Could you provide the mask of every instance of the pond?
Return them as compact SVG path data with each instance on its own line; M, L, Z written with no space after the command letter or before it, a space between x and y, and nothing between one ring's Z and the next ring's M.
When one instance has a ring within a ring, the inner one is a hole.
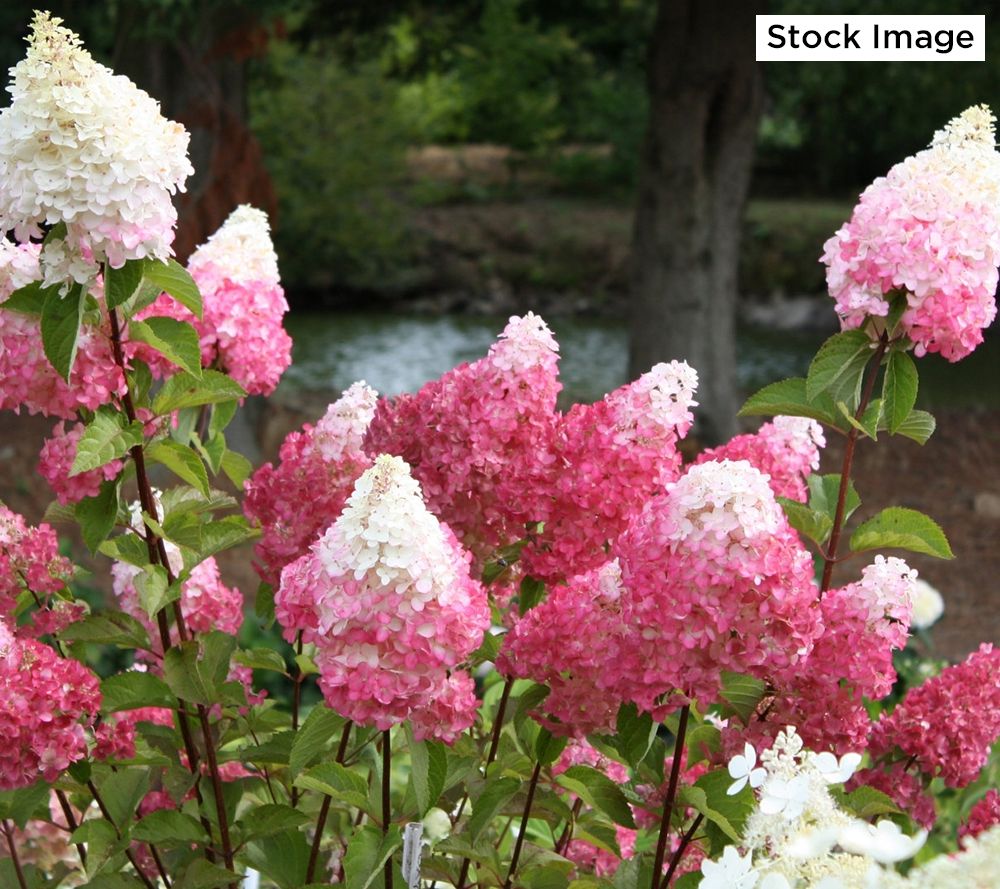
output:
M353 312L319 313L292 312L285 323L294 341L293 363L281 383L281 393L288 397L298 390L338 392L362 378L381 394L392 395L413 390L462 362L482 357L506 323L505 317L438 316ZM548 320L560 347L560 373L566 402L597 400L627 380L627 331L625 325L604 319L557 317ZM921 360L921 403L927 407L986 405L1000 407L1000 339L995 335L970 357L954 366L933 355ZM825 334L814 331L772 331L742 325L738 338L738 371L740 387L747 392L784 377L805 374L810 359Z

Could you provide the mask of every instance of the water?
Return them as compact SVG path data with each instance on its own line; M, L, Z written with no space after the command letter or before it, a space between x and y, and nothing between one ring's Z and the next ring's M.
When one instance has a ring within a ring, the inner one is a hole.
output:
M400 315L371 313L293 313L286 322L294 342L293 363L280 384L285 395L300 389L336 393L362 378L383 395L411 392L460 363L482 357L505 325L506 317ZM594 401L627 381L627 332L624 324L607 320L557 317L549 322L560 347L560 377L564 386L564 402ZM933 355L920 360L922 407L983 405L1000 407L1000 337L995 335L970 357L954 366ZM747 394L774 380L805 374L810 360L825 334L814 332L778 332L743 326L738 334L738 375L740 388Z

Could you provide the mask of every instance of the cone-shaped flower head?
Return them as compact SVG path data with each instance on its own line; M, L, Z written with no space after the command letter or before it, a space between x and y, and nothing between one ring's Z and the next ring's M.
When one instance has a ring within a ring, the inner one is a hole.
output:
M281 620L288 604L311 612L315 628L306 638L316 643L321 687L331 707L354 721L384 729L412 716L418 732L436 730L418 715L432 707L446 740L472 722L476 705L471 683L454 684L452 673L479 645L490 620L483 587L469 575L470 556L458 545L451 531L428 511L407 465L397 457L382 454L357 482L342 514L304 557L285 568L275 607ZM449 702L455 718L447 721L440 711L443 700Z
M41 235L43 225L67 224L66 239L54 241L43 253L43 268L48 283L62 282L68 275L83 283L92 280L98 262L107 261L116 268L129 259L150 256L168 258L177 214L170 199L193 171L187 156L188 135L182 126L161 116L158 103L123 76L118 76L93 60L74 33L61 26L61 20L39 11L33 20L27 56L11 70L11 105L0 113L0 228L20 241Z
M867 316L887 316L890 306L887 298L891 291L902 291L908 303L900 324L915 345L916 355L937 351L952 362L966 356L982 341L982 330L996 318L995 294L1000 260L1000 156L995 147L994 116L985 105L971 107L935 135L930 147L899 163L865 190L849 222L825 244L822 260L827 266L827 282L845 328L858 327Z

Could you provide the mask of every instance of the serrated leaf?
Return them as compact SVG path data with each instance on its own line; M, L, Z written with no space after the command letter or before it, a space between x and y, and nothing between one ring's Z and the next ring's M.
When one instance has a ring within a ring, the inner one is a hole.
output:
M807 374L805 390L806 398L811 402L827 391L835 389L837 394L831 394L835 401L856 390L872 352L872 342L867 333L861 330L849 330L834 335L825 341L812 360Z
M885 548L900 548L945 559L952 559L954 555L943 531L934 520L916 510L899 507L889 507L860 525L853 534L850 541L851 550L856 552Z
M106 777L99 788L105 805L112 820L119 828L124 828L134 815L139 805L149 788L150 774L148 770L140 768L120 768Z
M635 825L628 801L618 785L601 772L588 766L578 765L571 767L556 778L557 783L576 793L591 807L604 813L616 823L634 829Z
M546 727L541 727L535 740L534 755L535 760L543 765L550 765L557 760L567 745L569 739L565 736L554 736Z
M220 467L226 476L236 488L242 490L244 484L253 472L253 466L243 455L231 450L226 450L220 462Z
M128 424L124 416L109 408L101 408L87 426L78 442L75 456L70 473L71 477L103 466L124 456L129 449L142 443L144 439L143 424L137 421Z
M115 560L139 567L145 567L149 561L149 552L145 541L135 533L129 532L104 541L97 547L99 552Z
M234 662L252 669L268 670L283 673L287 673L287 665L280 653L273 649L264 647L258 647L250 650L242 650L235 653L233 657Z
M295 828L261 837L247 846L247 857L251 865L275 883L279 889L298 889L303 885L310 855L310 846L304 834Z
M737 842L741 840L741 832L746 819L753 810L754 800L752 791L746 786L737 794L730 796L727 792L733 781L725 769L707 773L699 778L694 785L681 787L678 793L678 799L682 803L690 806L703 815L708 824L706 828L712 842L712 855L717 854L718 842L709 827L713 825L726 841Z
M131 830L131 835L134 840L154 843L169 847L175 845L188 845L192 843L205 843L208 839L201 823L191 816L175 810L161 809L148 814L136 823Z
M242 877L231 871L212 863L202 858L198 858L191 862L180 878L175 880L172 885L177 889L218 889L232 885L241 885Z
M242 829L244 836L248 839L266 836L300 826L313 820L302 812L287 805L277 804L267 804L250 809L236 824Z
M29 786L12 790L0 791L0 819L6 819L13 820L19 828L24 828L27 822L41 806L46 805L51 795L51 790L48 784L40 781Z
M111 676L101 681L102 703L102 713L110 713L147 707L161 707L173 710L177 704L176 698L162 679L150 673L134 671L126 671Z
M135 576L133 583L138 594L139 602L148 617L152 619L168 604L179 599L181 594L179 584L169 585L167 571L161 566L147 566L146 570Z
M519 612L522 616L538 604L544 599L546 591L545 583L530 576L525 576L520 583L518 599L519 605Z
M134 296L141 286L146 265L146 260L128 260L122 267L117 269L106 266L104 272L104 287L106 304L109 309L118 307Z
M119 484L117 479L102 481L98 495L83 498L75 505L74 514L80 526L82 539L91 553L95 553L100 545L108 536L114 527L119 508Z
M151 316L143 321L130 321L128 331L128 338L132 341L146 344L179 368L198 378L202 377L201 349L198 334L190 324L168 317Z
M125 648L137 648L149 651L150 641L146 630L140 622L130 615L115 611L103 611L89 616L66 627L60 634L61 638L66 641L80 641L115 645Z
M57 288L50 289L47 293L43 306L40 327L43 349L46 356L52 366L63 379L68 381L74 364L77 351L79 330L83 320L86 292L80 284L74 284L65 295L61 297Z
M332 762L324 762L310 768L294 780L295 786L308 790L314 790L329 796L334 800L351 807L366 810L368 806L368 785L363 777L338 763Z
M411 756L411 777L418 808L418 817L423 818L429 809L436 804L443 791L447 775L447 754L444 746L441 742L428 740L418 741L413 738L412 727L407 723L407 743Z
M41 281L35 281L11 293L6 300L0 302L0 308L6 311L12 311L37 317L41 316L45 302L51 292L58 292L60 286L54 285L44 288Z
M831 792L835 797L842 808L859 818L868 821L877 816L889 814L899 814L900 810L893 800L883 792L867 785L861 785L849 793L844 793L841 788L831 788Z
M155 414L162 416L183 408L194 407L245 398L247 393L236 381L220 372L212 370L204 370L200 379L186 372L178 374L168 379L155 397L152 408Z
M196 283L189 273L173 259L165 263L154 260L147 260L144 270L144 279L170 295L187 308L198 318L202 318L202 298Z
M915 404L918 390L918 374L916 366L909 354L901 351L894 351L889 357L883 387L883 411L889 434L896 434L903 423L909 415Z
M746 724L754 712L757 706L766 693L767 687L763 681L754 677L728 671L721 671L722 686L720 692L720 696L742 720Z
M856 418L848 404L843 401L838 401L837 408L848 424L872 440L877 440L877 432L882 421L882 399L873 399L864 412L860 419Z
M344 858L346 889L367 889L379 877L386 862L402 844L402 837L398 826L392 824L385 836L375 826L367 825L359 829L350 840Z
M296 733L289 760L290 771L293 779L305 769L317 762L337 741L344 725L344 719L320 702L312 709Z
M222 402L213 406L208 429L209 439L222 433L236 414L238 407L238 402L234 400L229 402Z
M190 448L176 442L171 439L162 439L147 447L145 453L152 460L165 466L180 478L189 483L207 497L210 493L209 479L204 465L198 455Z
M466 827L469 842L474 846L479 837L486 829L492 820L515 795L521 787L521 781L512 777L501 777L489 781L473 804L472 813Z
M833 520L824 513L814 510L802 503L783 497L777 497L789 523L796 531L815 542L820 546L825 545L833 526Z
M810 509L827 515L832 521L835 517L841 479L841 474L827 474L823 475L813 474L808 477L807 482L809 490L809 505ZM844 522L852 515L861 504L861 500L852 481L848 479L848 484L845 496Z
M692 765L697 762L704 760L710 760L721 751L721 733L718 728L706 722L689 729L686 736L686 743L688 751L687 762Z
M840 417L832 400L827 395L822 394L814 400L806 399L806 380L802 378L791 378L770 384L747 399L739 412L738 416L773 416L777 415L800 416L815 419L837 428L844 428L844 424Z
M649 713L644 712L640 713L634 703L629 702L621 705L616 718L616 733L614 737L614 745L632 768L637 768L649 751L657 732L657 726Z
M163 676L171 691L180 699L198 704L212 705L220 701L221 690L209 675L200 668L198 641L188 641L173 647L166 652L163 661Z
M926 411L916 409L911 411L905 420L897 427L896 434L904 436L913 440L922 445L929 439L936 429L936 422L934 417Z

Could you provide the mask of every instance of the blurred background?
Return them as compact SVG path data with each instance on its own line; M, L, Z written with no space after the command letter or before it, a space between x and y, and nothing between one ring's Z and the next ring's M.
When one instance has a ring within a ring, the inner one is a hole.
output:
M136 81L191 131L195 175L180 200L179 259L208 237L238 203L250 202L270 213L290 314L295 359L274 399L246 410L242 447L255 461L272 458L286 431L319 416L327 402L360 377L386 395L412 390L458 363L481 356L512 313L534 310L547 319L561 345L566 402L596 399L657 361L686 356L703 374L701 441L728 436L742 395L777 378L803 373L816 346L837 327L818 258L825 240L848 218L859 191L897 161L926 146L935 130L972 103L1000 104L1000 51L985 63L831 63L758 65L753 60L753 12L765 10L739 0L244 0L51 0L47 6L81 36L94 57ZM989 331L984 347L956 366L932 356L921 360L921 405L939 415L939 431L925 448L899 440L861 450L858 488L870 501L922 508L942 522L960 559L952 566L912 560L949 603L937 637L943 653L958 656L985 639L1000 642L1000 613L988 602L1000 571L1000 341ZM36 521L50 496L32 469L47 422L14 425L8 416L0 454L12 472L0 481L0 497ZM766 12L987 13L987 47L1000 46L1000 21L985 2L771 0ZM0 6L0 62L5 70L20 59L34 2L8 0ZM838 443L831 442L829 472L834 470Z

